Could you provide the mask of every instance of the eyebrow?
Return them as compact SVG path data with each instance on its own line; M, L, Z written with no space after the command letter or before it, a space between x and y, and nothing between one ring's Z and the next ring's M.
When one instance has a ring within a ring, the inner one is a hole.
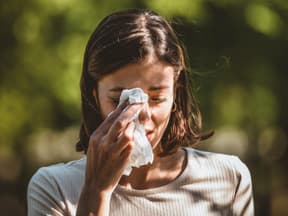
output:
M149 88L149 91L155 91L169 88L169 86L167 85L163 85L159 86L153 86ZM109 90L109 91L114 92L120 92L126 88L120 87L115 87L110 89Z

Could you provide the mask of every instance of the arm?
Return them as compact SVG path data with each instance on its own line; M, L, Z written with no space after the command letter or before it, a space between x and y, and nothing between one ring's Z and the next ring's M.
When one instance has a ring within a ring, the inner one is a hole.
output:
M121 105L110 115L104 121L93 133L90 137L87 153L87 160L84 185L82 190L77 209L77 216L108 216L110 209L110 202L111 196L118 183L129 160L134 142L133 141L133 135L135 126L133 122L130 122L131 119L140 108L139 104L130 105L123 111L126 106L124 102L123 105Z
M28 216L50 215L54 215L61 216L65 215L65 206L62 197L57 189L57 185L53 179L49 174L47 168L40 168L36 173L31 179L28 186L27 195L27 204Z
M92 189L84 188L83 188L78 205L77 211L77 215L81 216L82 215L97 216L95 215L108 216L109 214L109 208L111 195L107 193L107 194L95 191L94 193Z
M235 160L234 164L234 168L236 173L237 183L234 199L232 206L232 215L250 216L254 215L254 204L253 199L252 182L250 173L247 167L240 159L236 157Z

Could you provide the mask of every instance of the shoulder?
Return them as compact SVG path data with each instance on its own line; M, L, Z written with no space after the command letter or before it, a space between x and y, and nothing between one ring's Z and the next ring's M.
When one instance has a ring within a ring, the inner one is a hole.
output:
M188 155L188 161L187 166L189 171L187 175L192 188L195 187L197 192L202 192L217 206L228 206L231 213L231 215L254 215L253 193L252 186L252 182L250 172L246 165L236 156L203 151L190 148L186 148Z
M188 165L195 170L202 170L198 173L207 175L207 169L209 169L209 175L214 176L226 177L233 181L237 184L240 179L246 181L244 180L251 181L251 176L248 167L240 160L238 156L224 154L204 151L191 148L185 148L188 154Z
M31 182L42 180L52 180L56 181L67 180L74 177L75 176L79 175L81 176L85 170L86 162L86 158L84 157L81 159L72 161L65 163L60 163L44 167L39 168L35 174L32 177L30 181Z
M84 158L66 163L61 163L53 165L40 168L32 177L29 183L27 190L27 205L28 215L67 215L70 211L69 215L75 211L75 207L80 195L81 189L83 184L86 162L85 156Z
M85 169L86 163L86 159L84 156L82 159L68 162L69 163L60 163L44 167L39 168L35 174L31 178L29 183L27 192L28 196L35 194L39 195L44 194L49 194L60 195L64 196L70 193L72 188L80 188L83 183Z

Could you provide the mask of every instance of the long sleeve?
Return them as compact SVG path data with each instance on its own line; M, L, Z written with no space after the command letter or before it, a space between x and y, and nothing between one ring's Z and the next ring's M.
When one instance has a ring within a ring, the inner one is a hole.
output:
M28 216L51 215L60 216L65 215L64 210L65 210L65 206L62 200L60 192L57 189L57 185L54 179L50 176L48 172L45 168L40 168L36 173L31 179L29 183L27 192L28 212Z
M253 196L252 185L251 176L249 171L246 165L237 157L235 157L235 159L234 168L236 173L237 185L231 211L232 215L241 216L250 216L254 215L254 207Z

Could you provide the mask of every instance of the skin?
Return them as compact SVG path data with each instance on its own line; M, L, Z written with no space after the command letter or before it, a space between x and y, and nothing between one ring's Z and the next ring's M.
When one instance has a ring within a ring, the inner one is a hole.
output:
M77 215L109 215L109 208L111 196L117 185L120 184L128 188L140 189L144 189L156 187L169 183L179 176L186 164L186 153L180 148L174 153L164 157L157 156L161 149L161 139L169 121L171 110L173 104L175 91L174 84L176 78L174 68L170 65L160 61L152 55L141 62L136 64L130 64L102 78L98 83L98 96L95 90L93 93L98 99L102 114L105 119L103 123L94 131L90 138L87 154L87 160L85 180L78 206ZM154 155L154 159L153 163L133 169L130 176L121 176L128 162L134 145L133 137L133 133L135 126L130 120L135 113L142 107L142 104L127 105L127 102L117 108L118 100L122 90L136 87L142 88L145 93L149 95L149 101L145 108L140 111L139 118L140 122L144 125L146 135L152 146ZM114 112L108 116L113 110Z

